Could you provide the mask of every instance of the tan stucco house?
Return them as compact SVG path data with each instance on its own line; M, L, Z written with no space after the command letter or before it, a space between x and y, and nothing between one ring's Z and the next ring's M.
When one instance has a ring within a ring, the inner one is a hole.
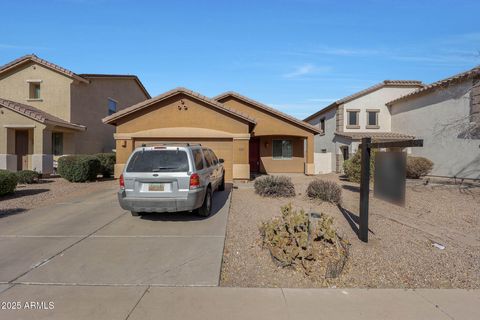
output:
M116 146L112 137L114 130L111 126L102 123L102 118L126 107L151 97L138 78L132 75L76 74L71 71L33 55L26 55L0 67L0 169L16 170L30 169L49 174L53 171L53 160L58 156L68 154L89 154L101 152L111 152Z
M170 142L183 142L198 143L212 148L218 157L225 159L226 180L241 179L249 179L252 173L276 173L283 172L313 174L314 135L320 131L307 123L280 112L263 104L233 92L224 93L214 98L210 98L184 88L177 88L119 111L103 119L104 123L117 126L115 135L117 155L116 176L120 174L129 156L135 147Z

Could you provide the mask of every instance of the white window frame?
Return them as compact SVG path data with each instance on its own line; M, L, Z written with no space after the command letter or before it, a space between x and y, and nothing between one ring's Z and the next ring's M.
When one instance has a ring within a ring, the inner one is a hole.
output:
M346 128L349 129L360 129L359 116L360 118L360 109L347 109L346 112L347 116L346 123ZM350 124L350 113L351 113L354 112L356 113L356 124Z
M379 123L379 114L380 110L378 109L366 109L366 128L369 129L378 129L380 128ZM376 124L374 125L369 124L370 117L370 113L375 113L376 115Z

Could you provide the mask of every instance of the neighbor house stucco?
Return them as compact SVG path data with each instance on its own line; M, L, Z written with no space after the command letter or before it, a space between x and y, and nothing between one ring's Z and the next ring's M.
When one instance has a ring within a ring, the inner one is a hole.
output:
M480 143L478 139L466 139L462 137L462 130L458 128L451 128L451 124L455 123L462 119L466 119L470 112L470 90L472 86L472 80L464 80L464 81L411 97L405 100L394 103L390 106L392 117L392 129L403 132L424 140L423 148L411 148L411 155L426 157L435 163L431 175L451 177L480 179Z

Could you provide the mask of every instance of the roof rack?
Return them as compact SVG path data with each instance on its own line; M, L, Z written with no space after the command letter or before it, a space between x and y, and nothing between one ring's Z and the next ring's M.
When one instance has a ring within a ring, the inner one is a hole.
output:
M165 142L167 143L157 143L153 145L150 145L150 147L152 147L156 145L165 145L182 146L201 146L201 144L199 143L189 143L173 142L169 142L171 143ZM147 144L144 143L140 146L143 147L147 147Z

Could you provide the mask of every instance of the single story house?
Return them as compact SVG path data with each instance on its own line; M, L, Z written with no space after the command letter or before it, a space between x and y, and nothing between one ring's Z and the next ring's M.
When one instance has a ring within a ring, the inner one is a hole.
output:
M115 169L115 176L119 176L130 154L136 147L172 142L181 142L198 143L210 147L219 157L225 159L226 181L250 179L251 173L278 173L283 172L313 174L314 135L318 134L320 130L302 121L278 111L259 102L233 92L224 93L212 99L184 88L176 88L160 95L131 106L104 118L102 122L116 126L114 137L116 141L117 163Z

